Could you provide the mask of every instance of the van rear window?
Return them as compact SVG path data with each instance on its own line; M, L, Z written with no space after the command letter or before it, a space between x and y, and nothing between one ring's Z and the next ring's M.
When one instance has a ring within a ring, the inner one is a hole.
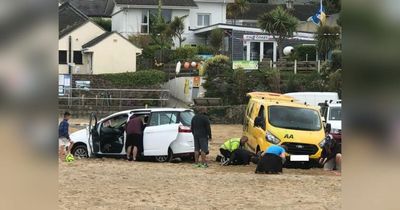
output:
M276 127L289 129L298 130L316 131L321 130L322 126L321 124L320 117L317 111L309 109L292 107L280 106L270 106L268 109L268 119L270 124Z

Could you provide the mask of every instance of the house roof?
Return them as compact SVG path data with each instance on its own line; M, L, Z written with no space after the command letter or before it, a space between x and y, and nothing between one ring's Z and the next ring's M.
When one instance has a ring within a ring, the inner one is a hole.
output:
M69 3L78 9L86 15L90 17L111 17L113 10L115 4L113 0L67 0Z
M92 47L96 45L104 40L110 36L114 34L118 35L119 36L128 42L132 45L139 49L141 48L139 48L124 37L119 33L117 32L106 32L88 42L82 46L83 49Z
M115 32L106 32L101 35L88 42L81 47L84 48L88 48L94 46L102 41L114 33Z
M279 6L286 8L286 5L274 5L263 3L250 3L249 6L250 6L249 10L242 15L240 15L235 19L242 20L257 20L259 16L267 12L269 12ZM305 21L311 16L315 14L319 8L319 5L313 4L309 4L305 5L293 5L294 9L290 11L291 13L301 21ZM233 19L235 18L231 15L227 14L227 19Z
M115 3L118 4L134 5L141 6L157 6L158 4L158 0L115 0ZM165 6L172 6L191 7L197 7L197 4L193 1L195 0L162 0L162 5Z
M59 38L61 38L82 25L89 21L88 17L73 6L67 2L66 2L59 7Z

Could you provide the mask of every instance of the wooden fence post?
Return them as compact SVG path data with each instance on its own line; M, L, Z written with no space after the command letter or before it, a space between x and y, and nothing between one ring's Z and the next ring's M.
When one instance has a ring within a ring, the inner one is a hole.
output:
M294 60L294 74L297 74L297 60Z

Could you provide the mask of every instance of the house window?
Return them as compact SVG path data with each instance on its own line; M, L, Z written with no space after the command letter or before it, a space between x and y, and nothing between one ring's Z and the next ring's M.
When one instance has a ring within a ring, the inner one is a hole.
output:
M140 31L141 33L145 33L145 34L149 33L149 21L150 23L149 16L149 10L142 10L142 14L141 27Z
M60 50L59 53L59 64L67 64L67 51L65 50Z
M82 65L83 63L82 56L82 52L80 51L74 51L73 54L73 60L75 64Z
M145 34L150 33L150 27L153 21L157 18L158 12L158 10L156 9L151 9L149 10L142 10L142 12L141 27L140 32ZM171 22L172 16L172 10L167 9L163 9L161 14L165 22L167 23Z
M200 26L209 26L210 24L210 14L198 14L197 25Z

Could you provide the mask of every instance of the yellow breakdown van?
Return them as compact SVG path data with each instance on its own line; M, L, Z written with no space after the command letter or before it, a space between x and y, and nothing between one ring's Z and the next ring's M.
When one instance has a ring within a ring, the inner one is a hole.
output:
M304 162L318 159L321 154L323 141L325 136L319 108L303 104L298 102L293 98L289 96L280 94L264 92L253 92L247 94L249 101L246 109L243 129L244 135L248 137L247 148L257 153L264 151L272 144L279 145L286 145L288 149L287 152L287 158L291 161L299 161Z

